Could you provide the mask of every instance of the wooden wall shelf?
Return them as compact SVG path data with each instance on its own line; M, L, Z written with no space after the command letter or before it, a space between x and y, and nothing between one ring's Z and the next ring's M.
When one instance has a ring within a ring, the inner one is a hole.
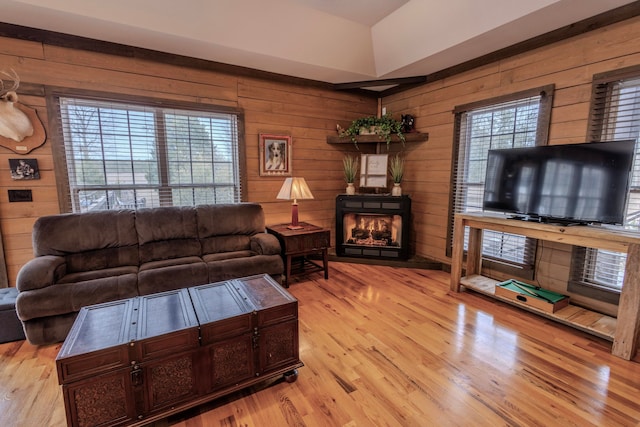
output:
M617 319L571 305L554 313L537 312L562 323L603 338L613 341L612 354L627 360L632 359L636 353L640 328L640 245L640 239L638 235L621 230L587 226L566 226L536 223L480 214L455 214L454 235L450 287L452 291L459 292L462 286L502 300L495 293L495 281L481 275L482 257L482 238L483 230L487 229L515 234L543 240L612 251L627 253L626 270L618 308ZM466 264L466 277L462 277L464 253L464 229L469 226L469 240ZM531 307L519 305L531 311ZM516 303L508 299L508 303Z
M429 133L422 133L417 132L411 133L404 134L406 143L424 142L428 140ZM384 144L387 143L377 135L359 135L355 137L359 144L363 143L367 144L372 143L380 143ZM327 144L354 144L350 137L327 136ZM391 140L392 143L401 142L397 136L392 135Z

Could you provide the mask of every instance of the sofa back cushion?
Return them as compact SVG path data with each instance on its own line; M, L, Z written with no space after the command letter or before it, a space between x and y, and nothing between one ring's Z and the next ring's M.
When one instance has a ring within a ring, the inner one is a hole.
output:
M258 233L265 232L265 222L264 213L261 205L256 203L241 203L237 204L201 205L196 207L198 226L198 235L201 241L203 254L246 250L250 250L250 236Z
M136 211L135 223L138 237L140 262L143 263L153 261L183 257L200 256L201 248L197 233L196 212L193 207L161 207L140 209Z
M249 235L228 235L226 236L216 236L204 239L201 242L203 249L202 254L211 254L229 252L246 251L251 249L251 240Z
M118 210L54 215L40 217L35 222L32 235L34 252L35 256L53 255L65 257L67 273L95 270L125 266L135 266L139 265L138 250L138 242L135 227L135 216L133 210Z

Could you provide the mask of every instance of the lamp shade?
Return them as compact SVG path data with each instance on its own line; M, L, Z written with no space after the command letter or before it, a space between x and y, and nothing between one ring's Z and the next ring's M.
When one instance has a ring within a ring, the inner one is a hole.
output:
M277 196L277 199L289 200L306 199L315 199L309 188L304 178L300 177L290 177L286 178Z
M314 198L304 178L292 177L286 178L277 196L277 199L293 200L292 207L292 220L288 228L296 230L298 229L302 229L303 227L299 225L298 218L298 206L297 199L312 199Z

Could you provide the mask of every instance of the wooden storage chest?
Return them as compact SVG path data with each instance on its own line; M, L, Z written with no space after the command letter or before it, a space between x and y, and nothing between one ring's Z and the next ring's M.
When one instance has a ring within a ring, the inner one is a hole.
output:
M269 276L259 275L249 277L96 305L82 308L56 360L59 381L62 386L68 424L72 426L102 425L107 426L144 424L278 375L286 374L289 381L296 380L297 368L303 365L299 360L298 343L297 301Z

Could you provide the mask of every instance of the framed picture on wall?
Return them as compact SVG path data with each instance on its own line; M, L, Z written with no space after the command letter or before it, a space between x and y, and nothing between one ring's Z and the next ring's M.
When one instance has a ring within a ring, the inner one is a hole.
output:
M40 179L37 159L9 159L9 163L11 174L11 178L14 180L27 180Z
M292 138L288 135L259 134L259 150L260 176L292 176L291 162L292 158Z

